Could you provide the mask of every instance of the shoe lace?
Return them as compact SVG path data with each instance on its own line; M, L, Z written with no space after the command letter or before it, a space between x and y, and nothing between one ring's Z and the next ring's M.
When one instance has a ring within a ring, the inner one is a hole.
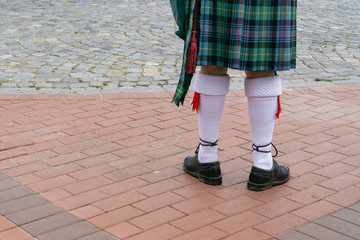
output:
M274 146L275 151L275 155L272 156L273 158L277 156L278 155L278 151L274 144L271 141L269 144L261 146L258 146L253 143L252 146L253 151L255 151L265 153L271 153L271 150L267 151L260 150L260 148L262 148L267 147L271 145L273 148Z
M212 146L210 147L214 146L217 146L218 144L218 140L216 140L216 141L212 143L212 142L205 141L200 138L200 141L198 146L196 150L195 149L195 154L198 154L199 149L200 145L203 146Z

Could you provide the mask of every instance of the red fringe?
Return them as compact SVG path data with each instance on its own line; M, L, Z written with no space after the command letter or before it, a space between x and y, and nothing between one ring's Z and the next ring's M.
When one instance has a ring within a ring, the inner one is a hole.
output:
M278 97L278 111L276 115L276 117L278 120L281 112L282 114L282 110L280 102L280 94Z
M194 111L198 112L199 102L200 94L197 92L195 92L193 98L193 100L191 104L192 106L193 104L192 111Z
M189 49L188 49L186 65L186 73L190 74L194 74L196 70L197 51L198 51L196 36L196 31L192 31L192 36Z

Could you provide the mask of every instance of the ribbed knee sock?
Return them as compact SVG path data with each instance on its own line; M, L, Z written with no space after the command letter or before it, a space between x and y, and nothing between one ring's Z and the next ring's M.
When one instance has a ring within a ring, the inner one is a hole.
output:
M225 101L225 95L210 95L200 94L200 98L198 114L199 130L200 142L205 145L207 145L206 142L215 143L218 139L220 122L223 112ZM206 146L200 145L198 158L201 163L216 162L217 160L217 145L213 146ZM203 143L201 140L207 141Z
M249 79L250 78L245 79L245 93L248 98L248 108L250 121L252 129L253 141L254 145L259 146L259 151L253 150L254 166L262 169L269 170L272 168L273 161L271 152L265 153L260 151L270 151L271 149L271 145L274 128L276 115L278 111L278 95L280 95L282 90L281 84L281 80L279 76L272 76L274 77L269 77Z
M271 145L267 145L272 142L272 138L274 129L275 121L275 116L277 112L278 108L278 101L277 97L252 97L248 99L248 108L250 121L252 129L253 141L254 144L259 147L262 146L266 146L259 149L262 151L271 151ZM253 151L254 166L263 169L268 170L272 168L272 154L255 151Z
M195 77L195 91L200 94L199 100L198 117L200 142L204 145L200 145L198 154L199 162L204 163L214 162L218 161L217 156L217 145L211 146L202 146L205 145L209 145L205 142L215 143L218 139L220 122L223 113L225 101L225 97L229 90L229 75L222 76L208 75L200 73L197 73ZM202 142L201 140L206 141Z

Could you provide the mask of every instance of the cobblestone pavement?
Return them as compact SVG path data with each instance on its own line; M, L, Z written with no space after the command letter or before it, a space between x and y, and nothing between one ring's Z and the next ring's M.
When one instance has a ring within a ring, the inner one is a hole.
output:
M86 93L158 91L173 91L177 83L181 62L182 41L174 35L175 27L168 0L123 0L119 1L91 0L58 0L54 1L0 0L0 75L1 93ZM341 83L353 83L360 82L359 15L360 7L357 0L342 1L338 0L303 0L299 2L298 17L298 69L283 73L284 87L294 87ZM242 89L243 72L231 71L232 80L231 89Z

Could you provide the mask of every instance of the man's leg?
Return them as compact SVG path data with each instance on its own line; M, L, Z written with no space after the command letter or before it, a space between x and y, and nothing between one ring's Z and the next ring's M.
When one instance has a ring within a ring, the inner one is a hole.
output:
M198 117L200 142L199 148L194 157L186 157L184 164L184 170L191 175L197 177L202 181L208 184L221 184L221 173L217 157L217 143L219 132L220 121L222 116L225 102L225 97L229 90L229 77L227 74L227 68L216 66L202 66L200 72L195 75L195 90L199 95Z
M273 159L271 152L273 131L274 131L275 119L279 109L278 97L282 91L281 78L272 71L262 71L252 72L246 71L247 78L245 80L245 93L248 98L248 108L250 121L252 129L253 141L253 157L254 163L250 175L248 183L248 188L251 190L260 191L268 189L275 185L278 185L284 183L289 180L290 174L288 167L284 166L279 166Z
M200 143L198 156L200 164L201 163L217 162L217 145L207 146L210 143L214 143L218 140L220 121L223 113L225 101L225 97L229 90L229 77L227 74L227 69L219 66L203 66L195 78L195 91L200 94L199 100L198 117Z

